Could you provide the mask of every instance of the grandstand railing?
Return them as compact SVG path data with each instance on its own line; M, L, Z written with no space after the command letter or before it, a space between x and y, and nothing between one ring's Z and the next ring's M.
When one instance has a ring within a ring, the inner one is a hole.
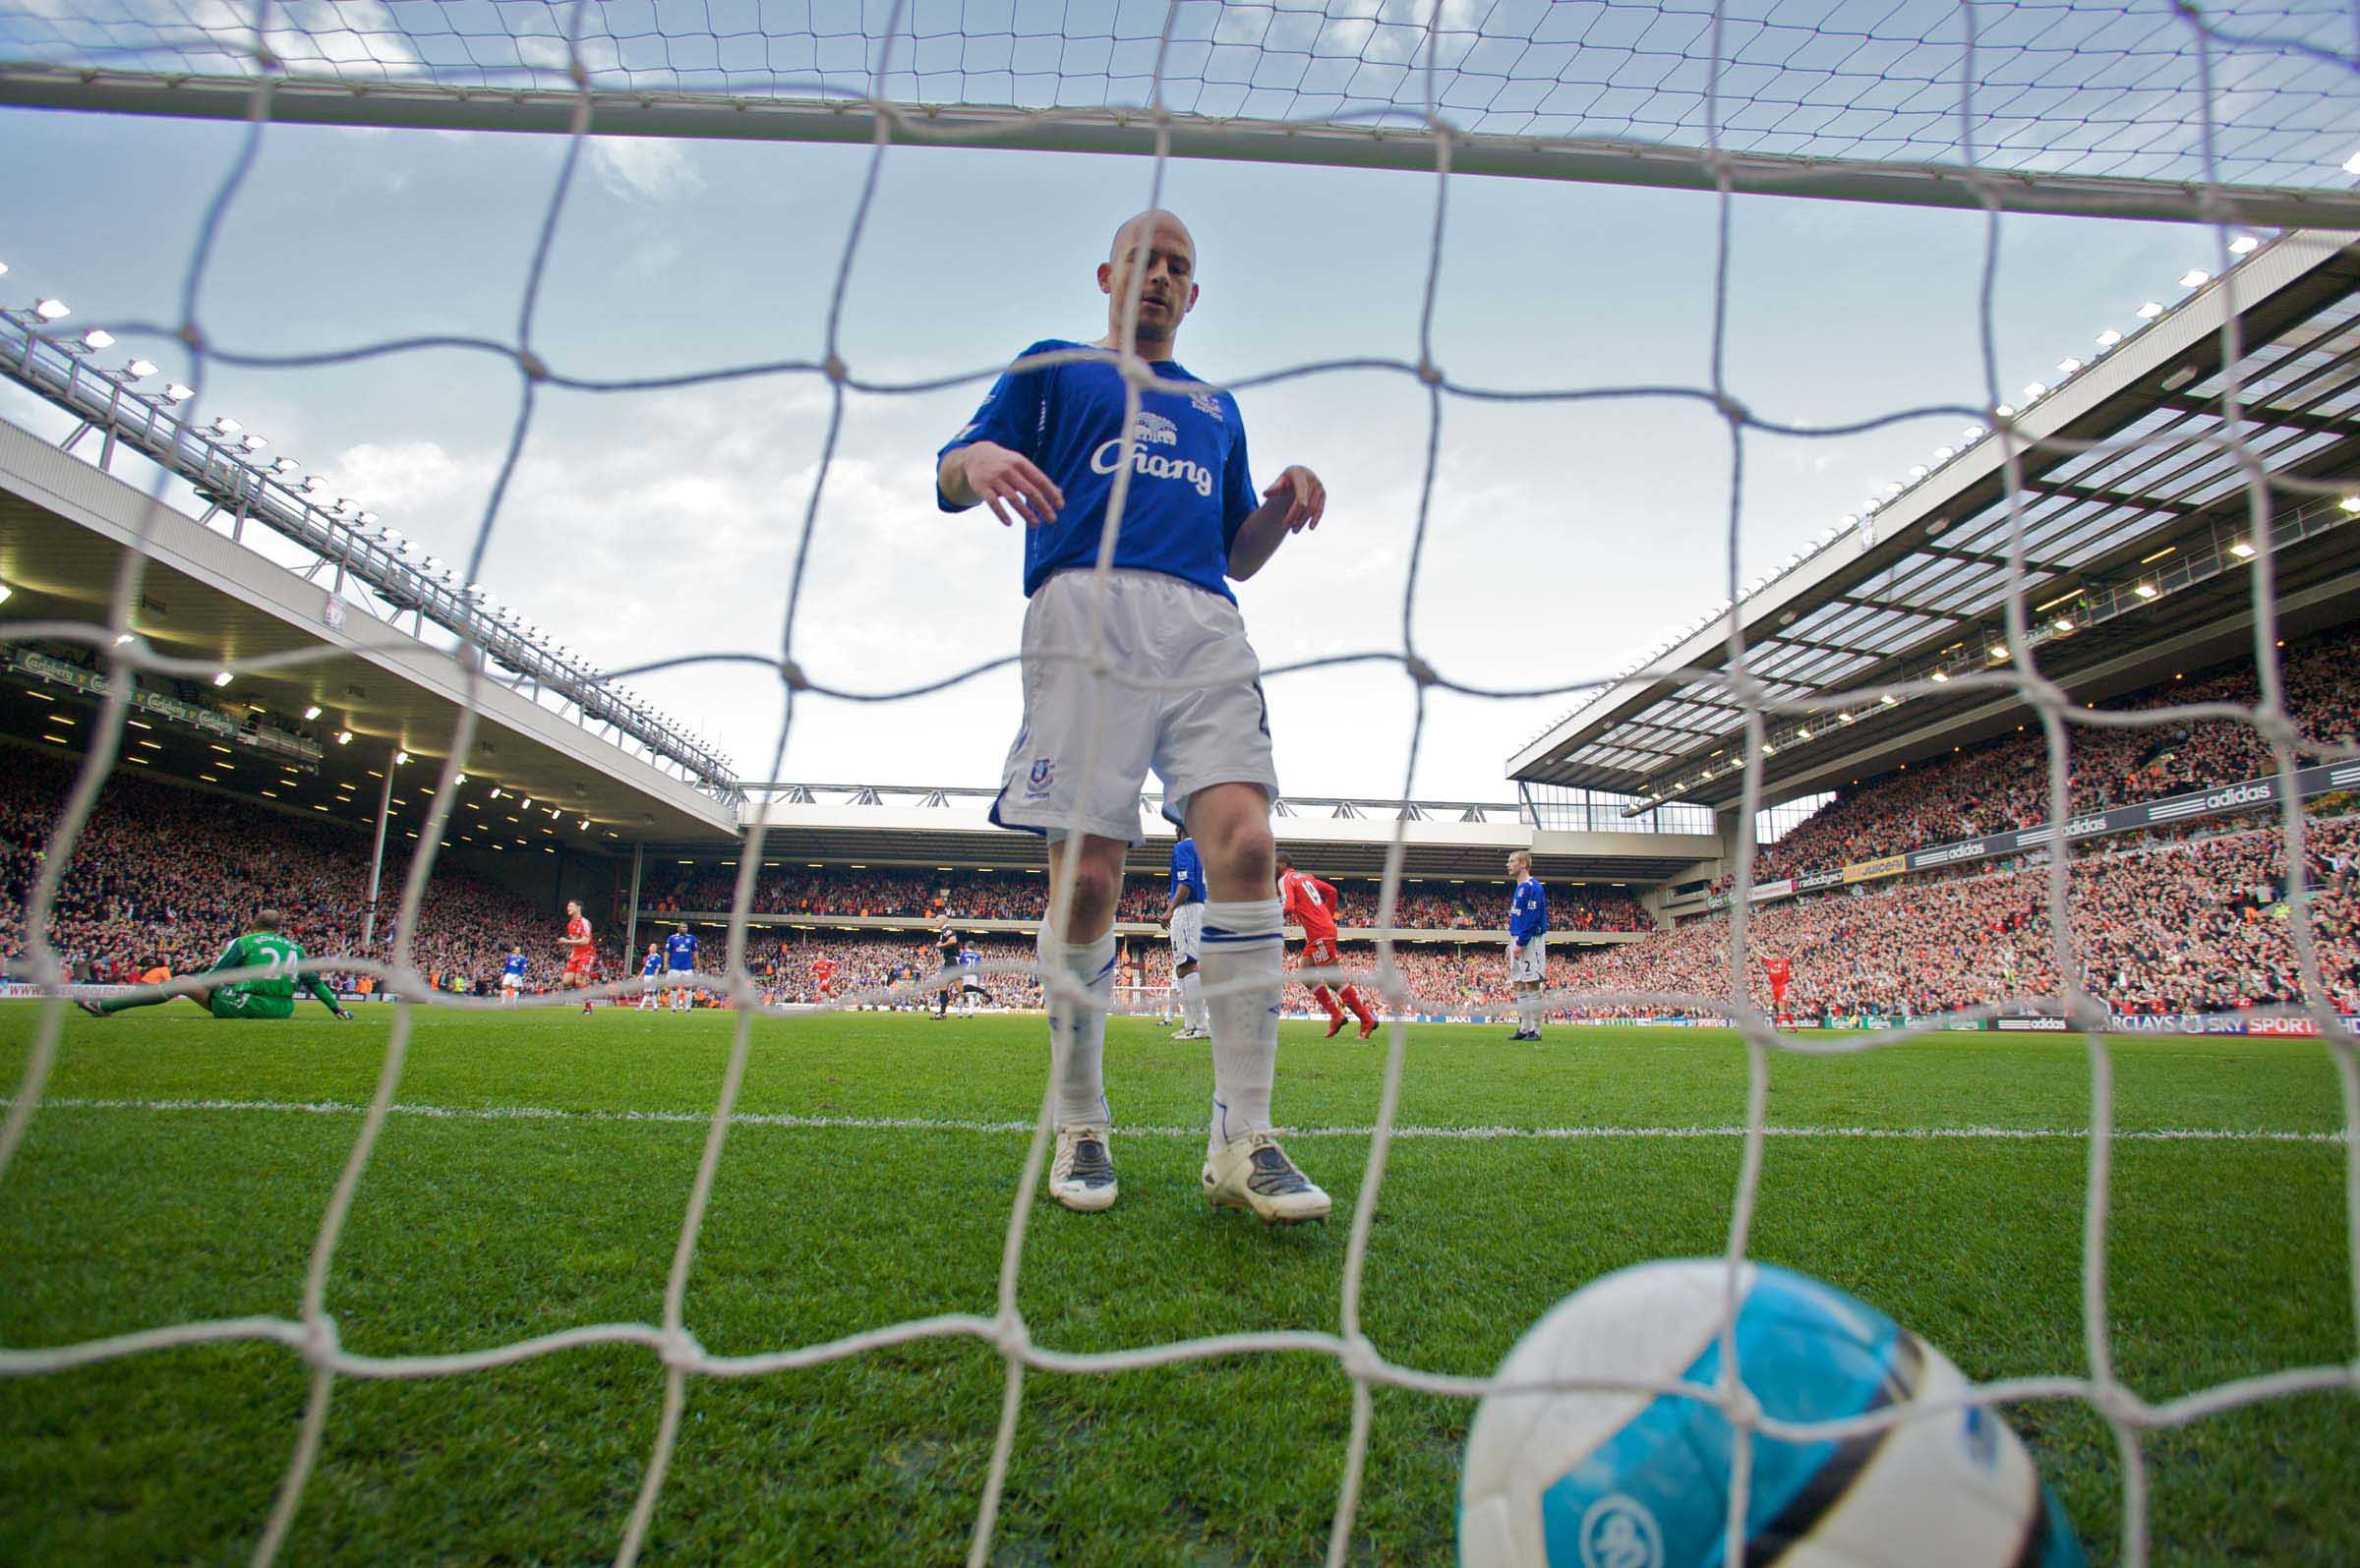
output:
M1000 792L992 787L765 781L741 783L738 786L748 800L764 804L919 807L941 809L987 804ZM1272 804L1272 815L1285 819L1319 812L1333 820L1376 820L1444 821L1534 825L1528 803L1450 800L1402 800L1397 798L1283 796ZM1149 816L1159 816L1165 796L1150 791L1140 796L1140 811Z
M263 443L226 419L194 429L184 415L186 389L169 383L161 394L143 391L134 383L150 376L97 368L83 340L56 336L50 323L33 310L0 309L0 374L80 422L59 444L70 451L94 433L101 438L97 466L107 470L118 447L127 446L187 482L209 508L201 525L226 514L231 538L241 543L247 522L258 523L315 556L315 568L331 570L330 601L341 605L347 579L361 583L388 608L378 615L390 624L409 614L415 636L431 621L511 672L515 683L560 699L586 727L602 725L705 793L736 804L744 797L724 756L659 720L633 696L607 684L597 672L558 652L512 613L492 611L479 588L408 563L400 536L379 527L371 513L344 514L346 499L324 508L309 497L318 480L296 481L294 464L282 458L266 467L253 456Z

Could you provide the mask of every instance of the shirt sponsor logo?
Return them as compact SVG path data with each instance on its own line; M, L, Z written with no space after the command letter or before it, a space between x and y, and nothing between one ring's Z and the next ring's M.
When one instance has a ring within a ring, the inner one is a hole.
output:
M1140 476L1162 480L1177 480L1187 484L1202 496L1209 497L1213 494L1214 478L1212 472L1192 459L1169 456L1148 450L1144 434L1142 442L1134 448L1132 468ZM1102 443L1092 454L1091 465L1093 472L1101 475L1114 473L1121 465L1121 440L1117 438Z
M1172 421L1154 413L1143 410L1137 415L1134 426L1139 441L1144 444L1178 444L1178 428Z

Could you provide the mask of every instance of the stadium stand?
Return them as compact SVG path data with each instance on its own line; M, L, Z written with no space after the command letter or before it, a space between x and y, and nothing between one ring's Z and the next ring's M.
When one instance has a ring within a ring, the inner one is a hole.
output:
M2027 729L1918 768L1899 770L1851 786L1757 856L1755 878L1761 882L1997 832L2037 826L2049 819L2045 744L2038 731ZM2205 720L2167 729L2074 727L2071 738L2071 807L2077 814L2263 776L2273 768L2268 746L2250 724ZM2284 706L2300 730L2314 745L2348 748L2360 726L2360 633L2349 628L2286 649L2283 666ZM2125 710L2203 702L2255 703L2259 696L2251 659L2181 679L2168 680L2102 707Z

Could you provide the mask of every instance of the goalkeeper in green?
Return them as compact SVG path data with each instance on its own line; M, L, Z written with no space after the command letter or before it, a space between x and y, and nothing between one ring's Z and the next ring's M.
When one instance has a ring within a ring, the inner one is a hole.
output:
M256 914L253 930L232 942L205 973L263 968L266 973L186 993L217 1018L284 1019L292 1016L298 984L320 1000L340 1019L349 1019L352 1015L341 1007L334 992L318 973L298 975L295 969L306 959L302 946L280 932L282 917L277 911L266 909ZM129 1009L150 1006L171 1000L169 996L112 998L102 1002L81 1001L80 1006L93 1016L107 1016Z

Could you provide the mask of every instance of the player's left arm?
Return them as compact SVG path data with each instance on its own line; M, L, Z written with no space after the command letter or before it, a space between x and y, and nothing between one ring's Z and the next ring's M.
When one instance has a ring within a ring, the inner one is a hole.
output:
M1310 469L1301 465L1288 466L1257 498L1250 475L1250 464L1241 416L1222 473L1222 497L1228 577L1242 582L1259 572L1290 533L1316 527L1324 515L1327 496L1324 485Z

